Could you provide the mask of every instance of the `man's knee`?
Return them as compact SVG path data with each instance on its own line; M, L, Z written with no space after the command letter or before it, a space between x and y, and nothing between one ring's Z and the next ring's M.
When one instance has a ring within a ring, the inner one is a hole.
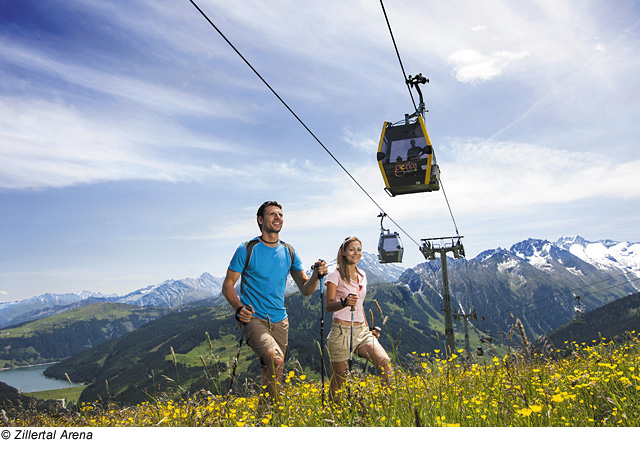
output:
M267 371L273 373L277 373L282 371L284 367L284 355L279 347L274 347L266 352L263 356L262 359L263 364Z

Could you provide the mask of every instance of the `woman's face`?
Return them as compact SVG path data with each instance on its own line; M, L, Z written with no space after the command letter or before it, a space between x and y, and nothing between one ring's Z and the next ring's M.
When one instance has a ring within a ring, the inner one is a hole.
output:
M346 246L342 251L342 255L348 264L357 264L360 260L362 256L362 246L360 240L354 240L349 242Z

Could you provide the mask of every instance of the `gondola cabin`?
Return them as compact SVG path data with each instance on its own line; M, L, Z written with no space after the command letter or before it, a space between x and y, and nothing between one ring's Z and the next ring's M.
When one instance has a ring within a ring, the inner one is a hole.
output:
M385 190L392 196L406 194L439 190L439 170L430 140L422 117L418 116L414 123L406 123L399 125L393 125L388 122L384 124L377 155L377 159L386 186Z
M387 230L383 230L380 236L378 246L379 263L401 263L403 256L403 247L398 233L396 232L391 233Z
M579 305L574 307L574 311L573 322L579 324L583 324L586 322L585 319L585 312L583 307Z

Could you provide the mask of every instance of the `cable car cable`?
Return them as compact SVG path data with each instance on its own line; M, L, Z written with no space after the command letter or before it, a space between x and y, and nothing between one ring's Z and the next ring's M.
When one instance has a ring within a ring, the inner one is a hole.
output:
M525 304L511 309L506 311L502 311L493 316L495 318L502 316L504 314L511 313L515 311L547 301L554 299L554 298L572 294L574 290L580 290L594 285L604 281L607 281L616 277L612 277L592 284L577 288L571 291L557 294L546 298ZM617 285L608 287L598 291L591 293L583 294L583 298L588 295L593 295L601 292L628 284L640 280L640 277L635 279L626 281ZM551 304L553 305L543 306L539 308L534 309L525 311L522 313L532 312L536 311L550 307L555 305ZM565 301L560 301L561 304Z
M394 47L403 75L406 84L415 110L418 111L418 107L416 105L411 88L411 83L409 83L408 79L399 51L390 23L387 13L382 0L380 0L380 4L388 27L391 39L393 43ZM460 235L451 207L443 187L441 179L439 182L442 189L446 203L450 213L456 232L458 236ZM421 98L423 96L420 94Z
M509 310L503 311L497 314L498 316L504 314L512 312L522 308L553 299L557 297L566 295L571 294L575 291L587 288L603 282L612 280L621 276L634 273L630 271L628 272L624 272L618 275L614 276L604 279L582 286L575 288L570 291L552 295L539 300L535 300L529 303L522 305L516 307ZM626 284L630 282L636 281L637 280L632 280L622 284Z
M450 205L442 183L442 181L440 178L439 182L447 205L453 222L456 232L456 233L459 237L460 234L458 230L458 228Z
M498 322L497 318L506 313L510 313L518 309L535 304L541 301L539 301L532 303L498 313L492 316L482 316L482 330L476 327L473 327L479 332L481 332L492 338L491 333L496 332L499 334L504 334L498 327L495 331L490 331L485 328L485 324L490 324ZM590 295L593 295L640 280L640 276L616 285L601 289L601 290L585 294L583 294L580 298ZM596 284L616 278L623 275L627 275L634 272L624 272L622 274L599 281L576 289L577 290L592 286ZM554 305L540 306L540 307L522 312L523 315L529 313L531 313L546 309L558 304L552 304ZM568 294L569 293L564 293L541 300L542 301L548 300L554 297ZM566 300L560 300L560 304L568 302ZM571 299L571 301L575 300L575 297Z
M217 32L248 66L254 73L276 97L295 118L327 153L378 208L382 212L386 214L384 210L364 188L350 173L321 141L292 109L269 84L230 41L193 0L189 0L192 4ZM387 214L388 219L393 223L419 247L421 245L408 233L391 217Z
M398 59L404 77L405 83L407 79L407 76L403 65L395 39L393 33L385 8L382 0L380 0L380 4L387 24L390 34ZM406 83L415 110L417 110L416 104L412 93L410 84Z
M492 316L493 320L487 323L491 323L497 321L497 318L503 315L546 301L554 299L554 298L574 293L572 292L590 287L595 285L634 272L624 272L624 273L583 286L576 288L571 291L561 293L535 301L504 311L502 311ZM589 295L593 295L637 281L640 281L640 277L632 279L616 285L607 287L595 292L583 294L581 298L583 298ZM544 306L534 309L525 311L522 313L533 312L554 306L555 304ZM564 303L563 299L560 303Z
M500 312L492 316L482 316L482 330L476 327L473 327L479 332L481 332L491 337L491 332L496 332L499 334L503 334L501 330L498 328L494 331L490 331L485 328L485 324L490 324L498 322L498 317L506 313L511 313L516 310L525 307L563 295L569 294L567 292L562 294L558 294L533 303L526 304L506 311ZM589 295L593 295L640 280L640 277L638 277L619 284L602 289L591 293L583 294L582 298ZM624 272L624 273L587 285L581 287L576 289L577 290L592 286L596 284L616 278L634 272ZM557 303L552 305L541 306L537 308L524 311L521 313L524 314L531 313L546 309L557 305ZM567 300L562 300L558 303L562 304L567 302ZM571 301L575 300L575 297L571 299ZM574 292L568 292L572 294Z
M634 281L636 281L640 280L640 278L635 278L637 279L627 281L614 286L608 287L597 291L584 294L582 296L578 296L582 299L585 297L598 294L599 293L615 288L631 283ZM552 306L554 305L550 305L546 306L542 306L538 308L532 310L524 311L527 312L533 312L547 308ZM562 300L558 303L566 303L566 300ZM575 297L570 300L572 301L575 300Z

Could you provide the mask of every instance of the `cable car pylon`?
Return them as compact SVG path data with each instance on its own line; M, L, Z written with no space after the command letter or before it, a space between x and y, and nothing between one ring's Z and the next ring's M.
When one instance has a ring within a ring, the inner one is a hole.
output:
M445 321L445 353L448 359L455 353L455 340L453 326L451 303L449 292L449 286L447 270L447 260L446 253L452 251L454 258L460 258L465 256L464 249L461 240L464 236L454 236L452 237L430 238L422 239L423 244L420 249L427 260L435 260L437 254L440 254L442 272L443 292L443 309Z
M463 320L465 333L465 346L466 358L467 362L471 362L471 350L469 332L469 320L477 320L477 314L474 308L470 313L461 313L454 309L453 318L458 321Z

